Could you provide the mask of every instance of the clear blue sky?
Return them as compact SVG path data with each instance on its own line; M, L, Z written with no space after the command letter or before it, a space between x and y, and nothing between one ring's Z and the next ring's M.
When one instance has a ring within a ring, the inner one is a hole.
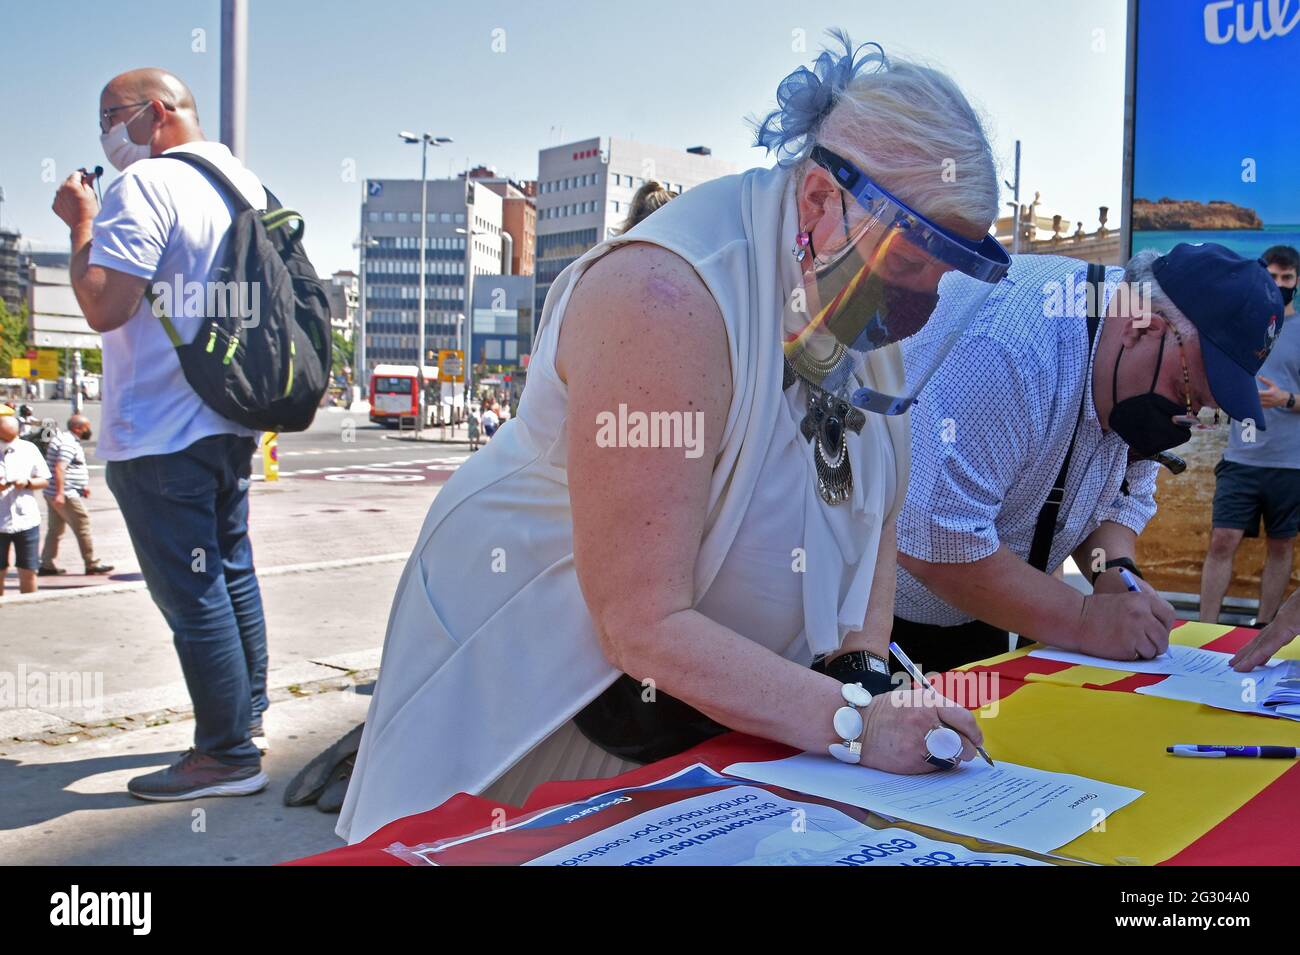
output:
M1015 138L1024 140L1023 199L1041 190L1045 207L1096 225L1096 206L1110 205L1114 227L1120 207L1125 0L983 0L875 0L871 2L663 0L648 5L613 2L434 2L423 0L250 0L248 163L278 196L307 216L307 249L321 273L354 266L360 192L365 177L418 177L418 148L399 143L397 129L427 130L456 140L431 158L431 175L447 176L472 161L521 179L535 176L538 148L595 135L627 136L664 145L710 144L715 154L743 166L767 165L743 118L770 109L777 84L792 68L813 60L826 27L842 26L856 42L879 41L889 53L927 61L950 72L987 117L996 152L1009 179ZM64 248L67 233L49 208L57 182L78 166L104 164L95 123L98 93L108 77L145 64L170 69L192 85L207 136L219 137L219 0L115 0L110 4L63 0L0 0L0 61L4 68L4 106L0 113L0 184L6 191L0 222L19 227L36 248ZM796 29L807 34L806 52L791 49ZM193 51L195 30L206 31L206 52ZM497 29L504 30L505 52L492 50ZM354 162L357 180L344 180Z

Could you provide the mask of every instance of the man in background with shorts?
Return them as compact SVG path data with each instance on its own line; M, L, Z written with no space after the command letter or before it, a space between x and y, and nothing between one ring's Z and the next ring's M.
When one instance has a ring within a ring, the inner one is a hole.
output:
M4 594L6 577L10 561L9 552L14 549L21 593L34 593L37 589L37 578L40 529L40 512L36 494L47 486L50 474L43 456L35 445L19 437L19 424L15 414L0 415L0 597Z
M1266 559L1261 578L1257 627L1270 623L1279 608L1292 572L1294 541L1300 526L1300 321L1295 320L1294 296L1300 271L1300 254L1294 247L1280 245L1269 248L1262 257L1286 303L1283 323L1273 348L1259 372L1260 396L1266 430L1260 430L1255 422L1232 421L1228 447L1215 469L1216 481L1209 552L1204 563L1200 599L1200 620L1217 623L1223 598L1231 580L1233 560L1243 536L1257 537L1261 516L1267 538Z

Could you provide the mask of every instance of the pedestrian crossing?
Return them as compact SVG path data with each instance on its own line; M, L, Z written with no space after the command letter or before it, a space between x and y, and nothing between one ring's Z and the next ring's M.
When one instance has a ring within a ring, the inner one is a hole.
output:
M281 478L327 474L348 471L352 472L370 470L381 472L404 468L427 467L431 465L440 465L450 469L456 469L469 457L465 455L446 455L437 457L355 464L329 466L318 468L298 468L291 470L282 470L278 473ZM265 480L262 474L254 474L251 478L255 481Z

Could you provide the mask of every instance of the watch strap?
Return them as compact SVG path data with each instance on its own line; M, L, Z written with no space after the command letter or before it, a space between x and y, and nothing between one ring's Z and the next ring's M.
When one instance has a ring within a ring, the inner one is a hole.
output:
M1125 557L1121 557L1109 560L1104 563L1102 572L1117 568L1124 568L1137 577L1144 579L1144 576L1138 566L1131 558ZM1096 578L1100 576L1100 572L1092 576L1092 581L1095 585Z
M857 683L873 695L890 692L894 687L887 660L866 651L852 651L836 656L828 662L824 657L813 662L811 669L832 677L845 684Z

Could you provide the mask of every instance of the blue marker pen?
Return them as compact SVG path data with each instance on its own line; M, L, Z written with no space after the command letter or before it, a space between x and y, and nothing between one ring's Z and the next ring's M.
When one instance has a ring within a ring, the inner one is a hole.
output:
M1274 758L1291 759L1300 758L1300 748L1274 745L1248 746L1198 745L1180 744L1167 747L1167 752L1177 756L1207 758L1241 757L1250 758Z

